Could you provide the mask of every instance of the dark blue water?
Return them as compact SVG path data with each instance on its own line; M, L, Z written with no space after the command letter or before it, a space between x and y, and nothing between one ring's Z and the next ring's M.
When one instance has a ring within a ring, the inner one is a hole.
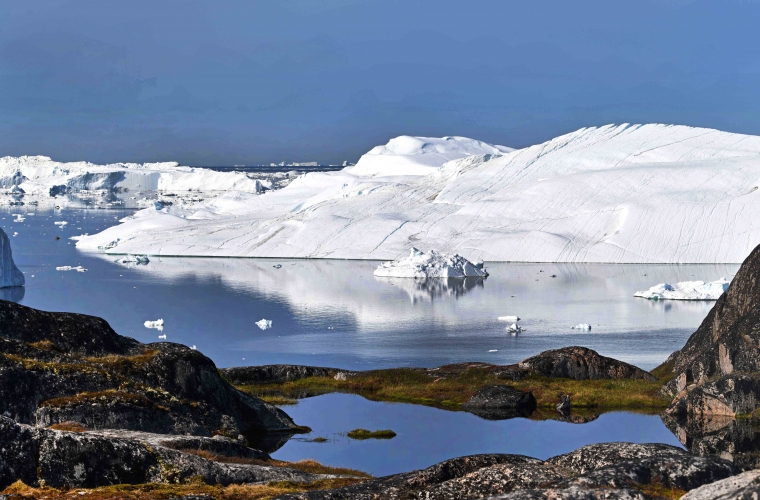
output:
M299 401L297 405L283 407L299 424L311 426L314 432L300 439L292 439L272 456L282 460L297 460L308 458L336 466L352 467L378 476L423 468L453 457L482 453L510 453L526 455L542 459L568 452L588 444L616 441L643 443L655 442L681 446L677 439L663 424L658 416L618 412L605 414L590 423L576 424L550 420L537 421L520 418L500 421L489 421L465 412L453 412L409 404L371 402L357 395L332 394ZM366 428L371 430L390 429L398 434L394 439L357 441L347 438L344 433L357 428ZM325 444L305 441L318 436L329 438Z

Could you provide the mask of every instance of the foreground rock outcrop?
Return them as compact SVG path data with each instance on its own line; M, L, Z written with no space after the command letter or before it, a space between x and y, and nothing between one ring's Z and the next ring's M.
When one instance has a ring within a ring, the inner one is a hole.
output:
M652 381L657 380L655 376L637 367L621 361L600 355L595 351L583 347L574 346L553 350L548 350L520 362L519 367L530 371L538 375L555 378L569 378L577 380L600 379L619 379L626 378Z
M427 469L380 478L342 488L280 496L280 500L370 500L421 498L435 500L481 498L571 498L575 499L616 498L647 499L652 497L645 493L648 486L677 491L686 491L733 476L737 472L731 463L720 458L696 457L678 448L659 444L605 443L583 447L568 454L551 458L545 461L523 456L494 454L463 457L445 461Z
M117 335L104 320L86 315L45 312L0 300L0 413L20 423L43 426L73 422L85 429L125 429L167 434L188 434L204 436L219 434L242 439L252 439L258 435L275 432L297 433L298 427L283 411L234 388L221 377L212 361L201 353L181 345L169 343L142 344L133 339Z

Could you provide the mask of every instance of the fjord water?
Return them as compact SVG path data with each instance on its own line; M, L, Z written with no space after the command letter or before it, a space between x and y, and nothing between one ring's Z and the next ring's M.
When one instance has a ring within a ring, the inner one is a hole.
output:
M354 369L406 366L431 366L464 361L512 363L547 349L579 344L650 370L682 345L712 307L712 302L655 302L633 297L633 292L664 281L707 280L733 276L739 265L486 264L491 276L484 280L437 280L427 281L376 279L372 274L377 262L313 260L193 258L151 258L149 265L118 264L115 256L78 252L70 236L99 231L134 212L126 209L90 209L38 210L25 206L0 211L0 224L10 237L15 261L26 277L26 287L1 290L1 297L44 310L86 313L106 318L116 331L144 342L155 342L165 333L167 341L194 345L221 367L278 363L294 363ZM679 443L656 415L612 413L585 424L519 419L488 421L470 414L412 405L372 402L354 395L332 394L308 399L284 408L298 424L313 427L313 433L293 438L271 454L282 461L313 458L331 465L352 467L379 475L428 466L445 459L473 453L521 453L544 459L595 442L616 441ZM387 441L353 441L344 434L358 427L395 430L399 436ZM524 332L516 336L508 334L497 316L520 315ZM165 319L164 332L143 327L145 320ZM263 318L273 320L272 329L260 330L254 323ZM58 271L57 266L83 266L88 272ZM577 323L591 323L591 332L571 329ZM307 441L317 436L329 438L325 444ZM24 222L14 222L13 214L24 214Z
M500 364L513 363L544 350L571 345L585 346L650 370L682 345L712 307L712 302L651 301L632 297L633 293L658 283L701 279L707 281L733 276L739 265L640 265L487 263L490 276L484 280L438 280L380 279L371 275L378 262L362 261L151 257L149 265L115 264L116 256L78 252L70 236L102 230L133 212L129 210L68 209L36 212L25 207L11 207L0 214L2 226L10 237L15 261L28 280L24 291L4 291L24 304L46 310L79 312L103 317L120 333L145 342L158 341L158 334L166 334L166 340L195 346L222 367L259 364L290 363L357 369L404 366L431 366L464 361L482 361ZM513 337L497 316L519 315L524 332ZM163 332L144 328L143 322L163 318L166 324ZM264 318L274 321L271 329L262 331L254 323ZM56 266L83 266L89 272L57 271ZM592 324L591 332L572 329L578 323ZM26 213L24 222L13 222L12 213ZM61 228L54 221L69 222Z

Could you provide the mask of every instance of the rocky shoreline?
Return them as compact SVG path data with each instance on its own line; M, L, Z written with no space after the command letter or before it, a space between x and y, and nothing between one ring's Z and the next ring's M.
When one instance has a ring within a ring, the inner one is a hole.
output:
M254 497L299 499L492 498L516 499L687 498L755 498L760 492L759 460L760 438L754 428L760 415L760 247L749 256L728 289L684 347L651 373L578 346L544 352L511 366L465 363L432 369L412 369L407 372L430 382L454 380L475 370L494 384L483 385L458 406L486 418L511 418L529 415L548 399L524 389L526 381L582 384L619 380L660 388L657 396L668 404L661 416L688 451L660 444L608 443L588 446L544 461L517 455L478 455L451 459L424 470L377 478L327 469L309 470L271 461L266 452L296 433L305 432L284 411L234 387L287 383L316 379L339 381L359 380L367 374L331 368L282 365L217 369L213 362L198 351L173 343L143 344L115 333L104 320L90 316L42 311L0 300L0 488L7 488L4 498L24 498L20 483L32 488L96 488L119 484L280 485L280 489ZM557 417L570 419L573 399L570 394L555 394ZM228 497L205 493L192 498Z

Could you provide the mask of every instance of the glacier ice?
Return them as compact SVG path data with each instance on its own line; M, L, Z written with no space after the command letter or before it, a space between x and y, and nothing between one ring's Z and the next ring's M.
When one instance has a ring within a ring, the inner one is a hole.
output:
M513 152L485 152L453 159L437 154L417 154L426 147L393 148L393 154L366 154L356 166L333 172L309 173L293 180L287 187L260 195L232 192L189 208L170 206L161 211L143 210L104 231L78 239L77 248L94 250L120 237L119 248L105 252L182 256L218 256L392 260L408 254L410 246L491 261L646 263L740 263L760 241L760 228L756 221L760 203L760 137L685 126L625 124L586 128ZM398 168L399 161L418 161L414 168Z
M0 228L0 288L22 286L25 284L25 277L15 264L13 260L10 240L2 228Z
M458 255L451 255L441 254L432 250L426 253L415 248L411 248L409 257L381 263L374 272L375 276L381 277L404 278L454 278L477 277L485 277L489 274L483 268Z
M664 299L675 300L718 300L723 293L728 289L731 281L724 278L712 282L696 281L689 281L679 282L673 285L667 283L663 283L656 285L645 291L638 291L634 293L634 297L641 297L653 300L660 300Z
M254 323L262 330L266 330L272 327L272 320L262 319L259 321Z

